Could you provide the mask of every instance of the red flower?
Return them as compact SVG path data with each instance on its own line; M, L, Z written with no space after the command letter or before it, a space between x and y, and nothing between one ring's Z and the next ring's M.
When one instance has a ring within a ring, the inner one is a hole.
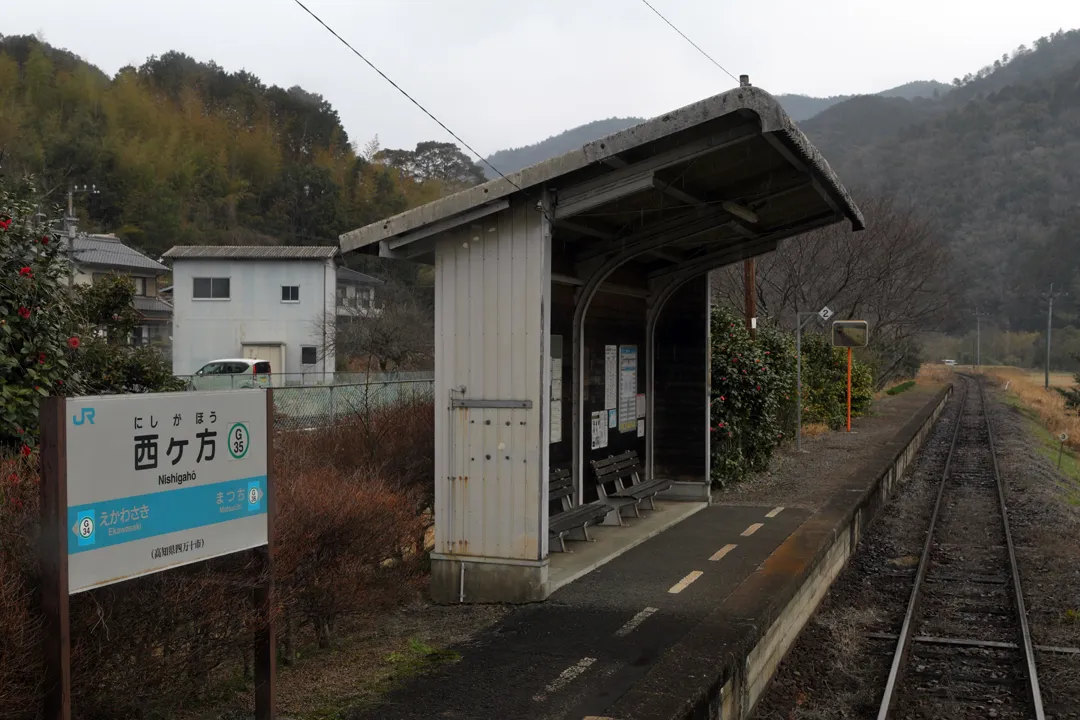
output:
M41 241L40 239L41 244L46 245L49 243L49 236L42 236Z
M717 428L722 428L724 427L724 423L723 422L719 422L721 423L718 423Z
M31 314L31 310L25 306L21 306L18 310L18 314L24 319L29 319Z
M73 349L77 349L80 344L80 340L77 336L73 336L68 339L67 343L69 347Z
M20 451L24 456L28 456L32 454L31 448L27 444L23 444Z
M44 364L46 359L46 355L44 352L40 352L38 358L39 365L40 364Z
M726 401L726 397L722 395L720 397L721 402Z
M20 276L27 277L31 277L33 273L32 274L32 269L28 266L23 266L19 272Z
M19 477L17 473L11 473L8 478L10 482L15 483L19 482Z
M21 499L17 498L13 498L11 502L12 506L16 509L21 510L23 506Z
M7 217L0 221L0 230L6 230L11 226L12 220L10 217Z

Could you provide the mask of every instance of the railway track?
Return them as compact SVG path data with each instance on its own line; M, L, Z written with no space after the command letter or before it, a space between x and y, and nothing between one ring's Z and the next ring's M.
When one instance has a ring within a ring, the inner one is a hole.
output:
M985 409L986 399L980 380L960 375L964 386L961 403L925 541L879 709L878 720L946 718L953 720L976 718L1044 720L1044 712L1003 489L994 452L993 435Z

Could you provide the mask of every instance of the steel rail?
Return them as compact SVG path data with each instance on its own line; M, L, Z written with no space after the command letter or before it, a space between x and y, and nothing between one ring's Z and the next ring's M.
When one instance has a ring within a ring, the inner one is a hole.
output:
M1035 660L1034 651L1020 580L1019 570L1009 523L1004 489L1004 485L1001 480L996 454L993 431L987 407L984 387L981 381L976 380L983 404L995 481L997 488L1012 578L1016 609L1018 614L1030 691L1036 720L1045 720L1045 716Z
M937 493L928 531L897 644L893 657L886 686L877 716L877 720L887 720L893 704L900 679L912 641L914 620L918 607L923 579L927 572L934 534L945 486L950 472L969 391L966 385L960 404L948 454Z
M944 489L948 480L971 385L965 385L965 390L959 407L948 455L938 489L927 535L894 654L886 686L876 720L887 720L893 705L913 639L913 627L927 570ZM1030 696L1035 713L1035 720L1046 720L1044 712L1034 656L1034 649L1024 603L1014 546L1009 525L1003 485L1000 475L984 388L981 380L961 374L965 379L975 383L983 406L983 413L988 434L988 441L1006 541L1016 608L1021 632L1021 644L1024 649Z

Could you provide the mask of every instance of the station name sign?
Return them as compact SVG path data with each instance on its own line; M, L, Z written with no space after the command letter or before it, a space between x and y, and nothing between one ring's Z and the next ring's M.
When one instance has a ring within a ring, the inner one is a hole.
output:
M269 436L266 390L150 394L72 398L64 401L65 433L64 454L67 481L68 585L72 593L268 544L267 465Z

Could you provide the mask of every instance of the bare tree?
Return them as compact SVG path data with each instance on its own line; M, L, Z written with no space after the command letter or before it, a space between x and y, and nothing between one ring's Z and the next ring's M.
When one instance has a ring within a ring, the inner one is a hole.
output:
M363 359L369 368L385 372L429 367L433 357L434 341L434 313L431 295L423 289L396 282L388 282L379 286L371 307L350 308L323 322L327 331L327 350L340 359Z
M918 354L917 333L932 326L947 305L950 290L946 278L948 256L943 243L915 209L886 197L871 197L860 204L868 221L865 231L853 233L845 224L819 229L782 243L776 252L758 259L756 271L757 301L762 315L793 329L796 311L815 311L827 304L839 317L868 320L871 328L871 347L867 349L877 367L877 383L882 386L891 377L910 366ZM743 307L743 275L740 266L719 270L714 277L714 297L732 307Z

